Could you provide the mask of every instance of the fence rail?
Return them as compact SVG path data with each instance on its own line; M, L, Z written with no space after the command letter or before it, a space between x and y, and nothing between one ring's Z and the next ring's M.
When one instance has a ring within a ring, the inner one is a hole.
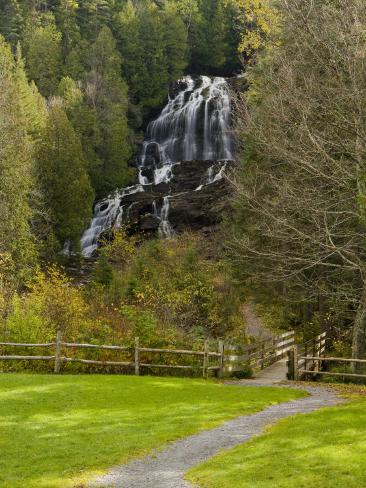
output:
M328 356L324 356L327 338L325 332L299 346L293 346L288 353L288 378L292 380L305 379L310 377L329 376L340 377L344 379L349 378L361 378L366 380L366 359L347 358ZM332 365L337 363L344 365L344 371L337 371L331 370ZM352 371L347 370L348 365L353 366ZM364 366L363 370L361 366Z
M292 348L295 342L295 335L294 331L289 331L277 336L259 341L253 344L246 345L243 347L234 346L230 345L225 347L225 353L224 357L226 365L226 370L230 372L239 372L248 367L254 370L263 369L285 356L288 351ZM239 354L232 354L236 351Z
M325 332L299 345L293 345L288 351L288 371L287 375L289 380L299 380L304 379L309 373L313 375L319 371L319 367L321 356L325 352L327 336L326 332Z
M147 368L189 370L201 370L204 377L208 375L209 371L217 371L219 375L223 374L225 365L224 356L224 345L223 341L218 341L218 351L209 351L209 342L205 341L203 350L197 350L162 348L140 347L140 343L139 338L135 338L135 342L133 346L102 345L83 343L76 343L64 342L60 332L58 332L56 341L42 344L28 343L0 342L0 347L25 348L31 348L35 347L50 348L54 349L54 355L20 355L12 354L0 355L0 360L6 360L54 361L54 372L59 373L64 363L77 363L89 365L112 366L127 367L134 368L135 374L139 376L141 367ZM133 360L125 361L101 360L70 357L64 354L69 349L88 349L113 351L127 353L133 357ZM158 364L141 359L141 355L148 354L160 354L197 357L201 359L201 364L194 365L174 364ZM210 359L215 361L218 364L211 364Z
M135 338L134 346L102 345L82 343L63 342L61 332L57 333L56 341L40 344L1 342L0 347L23 348L49 348L54 349L50 355L24 355L8 354L0 355L0 361L14 360L47 361L54 361L54 373L60 373L63 364L72 363L101 366L113 366L127 368L133 368L136 375L140 375L140 368L149 368L200 371L204 378L211 372L216 372L219 377L223 376L225 372L232 373L245 371L249 367L254 369L258 368L262 369L284 355L294 345L294 330L253 344L238 345L226 344L222 340L218 341L216 350L210 350L210 342L206 340L202 350L145 347L141 346L139 338ZM125 360L114 360L110 359L106 360L82 358L78 357L68 357L67 351L79 349L113 351L117 353L128 354ZM169 361L161 359L161 355L175 356L185 356L197 358L197 364L176 364L169 364ZM160 354L160 364L151 360L151 355Z
M301 370L305 373L312 375L321 375L338 377L349 378L361 378L366 379L366 374L343 371L344 372L339 372L324 370L326 371L321 370L321 366L325 364L328 366L333 363L342 363L345 365L349 364L353 366L362 365L366 365L366 360L364 359L343 358L331 357L316 357L311 358L318 363L319 367L315 371L307 370Z

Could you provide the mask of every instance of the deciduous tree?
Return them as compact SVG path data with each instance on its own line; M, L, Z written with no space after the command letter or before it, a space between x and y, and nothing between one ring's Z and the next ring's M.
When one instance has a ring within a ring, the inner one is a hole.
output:
M236 175L238 227L232 245L234 262L241 267L246 276L263 283L284 283L288 289L298 290L310 300L318 295L344 301L354 309L353 357L363 357L365 352L366 312L365 178L366 174L366 41L364 29L366 22L366 4L361 0L335 0L331 2L314 2L310 0L281 0L280 5L283 19L282 33L270 56L265 55L250 75L251 87L248 97L250 108L241 107L241 130L246 132L246 154L243 165Z

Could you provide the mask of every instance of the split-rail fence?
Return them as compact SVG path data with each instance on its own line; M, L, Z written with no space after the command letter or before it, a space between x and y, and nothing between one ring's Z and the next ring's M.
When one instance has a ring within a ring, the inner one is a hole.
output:
M335 377L343 381L348 380L357 379L366 380L366 359L344 358L329 356L325 356L327 337L325 332L299 346L294 345L288 352L288 379L293 380L316 379L322 377Z
M58 332L55 342L47 343L22 343L0 342L0 361L48 361L54 363L53 369L56 374L61 372L63 365L69 363L76 363L99 366L118 367L123 371L133 372L138 376L141 370L152 372L159 370L169 369L196 372L200 371L203 377L207 377L213 371L219 378L227 374L237 374L241 372L248 373L248 369L252 370L261 369L275 362L285 356L288 351L294 346L294 330L274 337L251 344L239 345L228 344L221 340L216 343L215 351L213 350L212 341L205 341L201 350L144 347L140 343L140 339L136 337L133 346L107 345L72 343L63 341L62 334ZM113 351L124 356L125 360L101 360L72 357L66 353L71 350L75 351L80 350L88 350ZM39 355L1 354L2 349L10 350L9 348L49 349L51 354L47 355ZM183 357L195 358L194 364L183 364ZM175 357L175 362L169 361L168 357ZM153 359L157 356L159 362Z

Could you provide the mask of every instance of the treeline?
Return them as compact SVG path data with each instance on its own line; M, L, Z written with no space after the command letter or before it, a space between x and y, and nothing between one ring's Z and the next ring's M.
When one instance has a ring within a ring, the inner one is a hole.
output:
M240 45L248 20L244 15L241 3L234 0L169 0L165 2L104 0L0 0L0 100L1 122L0 191L2 208L0 254L9 275L22 283L26 274L31 276L37 259L54 260L66 241L77 251L80 236L91 215L93 200L102 198L118 187L126 186L134 180L133 155L139 142L144 124L165 101L170 84L187 70L200 73L231 74L240 69L243 56Z
M238 132L241 137L245 134L242 164L236 174L236 210L230 259L235 263L238 277L257 298L285 310L287 320L310 334L328 329L335 340L334 345L338 353L349 357L351 343L354 357L364 357L366 344L366 218L365 209L366 193L366 3L361 0L314 1L310 0L278 1L280 29L273 33L272 41L257 59L257 65L248 72L249 89L240 108Z

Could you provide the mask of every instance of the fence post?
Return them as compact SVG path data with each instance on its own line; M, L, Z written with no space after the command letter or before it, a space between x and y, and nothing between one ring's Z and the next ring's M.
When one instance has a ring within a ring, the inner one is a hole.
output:
M297 346L295 345L292 349L288 351L288 379L290 380L294 380L294 381L298 380L298 361Z
M306 359L308 355L308 347L306 343L305 345L304 354L305 358L304 363L304 369L307 370L307 359Z
M139 353L140 355L139 346L139 337L135 337L135 352L134 356L135 370L135 375L139 375L140 373L140 362Z
M204 348L203 365L203 377L206 378L208 377L208 357L209 345L208 340L205 340L204 344Z
M55 358L54 373L58 374L60 371L62 360L61 356L62 348L62 333L59 329L57 332L56 338L55 353Z
M224 369L224 341L220 340L218 344L218 353L220 354L219 361L219 369L218 374L219 378L221 378L223 377Z

